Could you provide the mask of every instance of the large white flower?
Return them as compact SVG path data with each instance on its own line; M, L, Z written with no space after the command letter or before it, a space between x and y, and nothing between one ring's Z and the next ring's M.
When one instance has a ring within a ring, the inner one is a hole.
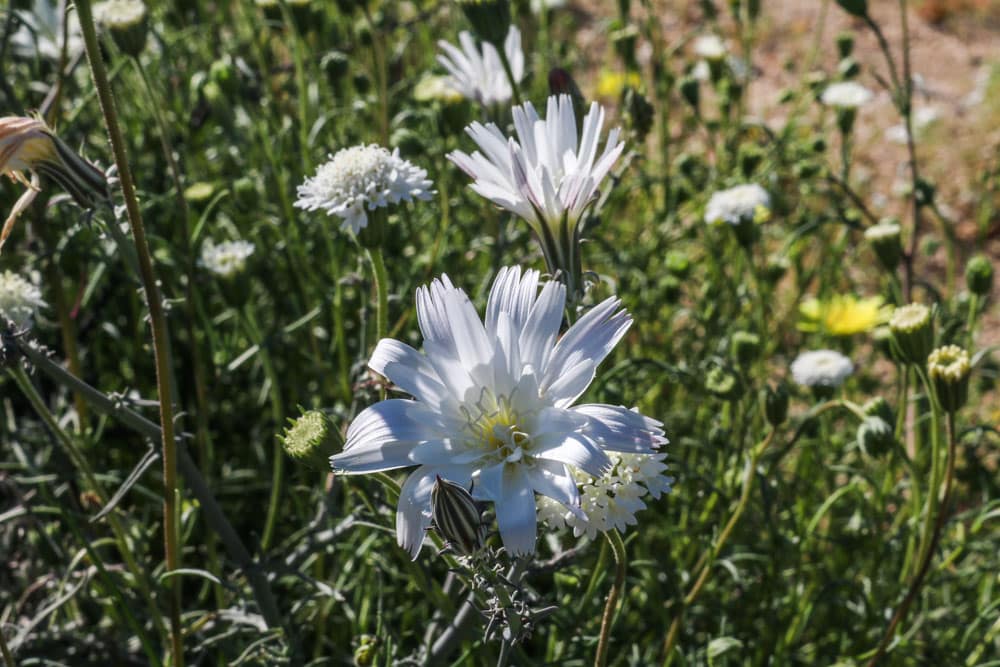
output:
M8 322L12 322L17 330L31 328L36 311L46 306L38 287L21 276L9 270L0 274L0 328L5 327Z
M430 496L436 475L472 488L475 498L494 502L500 535L506 548L514 555L532 554L536 540L536 493L558 500L570 511L580 513L580 495L571 469L578 468L597 478L612 467L607 451L650 454L666 441L660 423L623 407L599 404L573 405L593 380L597 368L633 322L617 298L608 298L581 317L560 339L558 335L565 304L565 287L556 281L546 283L539 293L539 272L512 267L502 269L492 286L483 323L468 296L445 276L417 290L417 316L424 340L424 353L394 339L381 340L368 364L417 400L389 399L363 410L349 427L343 452L330 458L335 471L363 473L418 466L401 488L396 525L398 543L417 557L429 522Z
M582 135L578 135L572 100L568 94L548 97L546 118L541 120L530 102L513 108L513 117L517 138L506 138L495 124L472 123L466 130L481 150L470 155L458 150L447 156L475 181L471 186L475 192L531 223L540 235L548 228L559 229L565 217L568 228L572 230L587 207L594 200L598 187L622 152L625 143L618 141L620 128L612 129L598 158L598 148L606 111L595 102L583 120Z
M321 210L344 219L341 228L357 233L368 224L367 211L415 199L427 200L432 197L431 184L426 171L399 157L398 148L391 153L381 146L371 144L356 146L340 150L318 169L315 176L307 179L297 189L296 207L311 211Z
M465 98L474 100L483 105L505 104L513 97L513 91L496 47L485 41L479 48L472 33L464 31L459 34L461 49L443 40L438 41L438 46L445 53L437 55L437 60L449 73L448 84ZM511 26L504 42L504 52L510 65L513 77L519 84L525 74L525 59L521 46L521 34L517 27Z
M838 387L853 373L854 367L850 359L838 352L831 350L816 350L802 353L794 360L791 366L791 372L796 383L809 387Z

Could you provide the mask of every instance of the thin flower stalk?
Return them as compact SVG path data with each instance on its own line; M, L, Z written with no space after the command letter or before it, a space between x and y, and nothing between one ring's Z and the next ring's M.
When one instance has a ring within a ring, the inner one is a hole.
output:
M627 569L627 555L624 542L619 532L615 529L604 532L611 547L616 564L615 573L615 578L607 598L602 617L599 639L594 662L595 667L604 667L607 663L608 649L611 629L618 607L618 603L624 589Z

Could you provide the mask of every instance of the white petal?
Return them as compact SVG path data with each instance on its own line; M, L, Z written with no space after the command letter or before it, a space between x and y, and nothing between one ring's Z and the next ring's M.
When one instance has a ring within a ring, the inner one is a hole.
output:
M488 301L486 316L486 329L492 336L495 332L499 312L507 313L516 332L520 334L536 299L539 275L538 271L528 269L523 276L519 266L513 267L502 267L493 284Z
M506 466L503 476L502 487L502 496L495 504L498 527L505 547L513 556L525 556L534 553L537 536L536 502L531 484L524 474L520 466Z
M636 453L652 453L660 446L668 442L664 435L661 422L624 407L601 404L586 404L573 407L570 411L587 416L590 421L584 431L605 450Z
M550 281L544 286L532 307L521 333L519 343L523 364L530 364L534 369L539 370L546 368L564 314L565 298L565 286L559 281Z
M421 442L445 437L439 417L424 405L416 401L392 399L377 403L360 413L354 420L348 430L346 443L342 452L331 457L331 465L338 471L351 474L381 471L413 465L410 455L414 447Z
M596 477L601 476L611 465L611 461L603 451L592 441L582 434L570 433L565 435L551 434L540 438L532 443L531 455L535 457L563 463L577 467Z
M431 407L438 407L450 395L437 373L425 357L407 344L391 339L384 339L379 342L368 363L370 369L386 377L401 389L421 401L427 402Z
M401 488L397 509L396 522L397 543L409 552L414 560L418 556L431 520L430 511L430 497L437 475L467 487L470 482L469 470L462 466L421 466L408 477Z
M535 466L526 468L526 474L535 492L553 499L559 502L572 512L582 517L584 516L580 507L580 498L578 488L572 475L564 464L552 461L539 460Z

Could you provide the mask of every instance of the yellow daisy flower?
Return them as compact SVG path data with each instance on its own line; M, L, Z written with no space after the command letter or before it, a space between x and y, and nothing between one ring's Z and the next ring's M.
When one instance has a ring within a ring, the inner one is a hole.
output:
M800 329L806 331L820 331L835 336L848 336L869 331L886 322L891 312L891 307L886 305L881 297L858 298L852 295L837 295L822 301L814 297L800 304L799 311L802 318L799 324Z
M642 77L636 72L623 73L625 72L604 70L600 75L596 87L596 97L602 99L619 98L627 86L637 89L642 85Z

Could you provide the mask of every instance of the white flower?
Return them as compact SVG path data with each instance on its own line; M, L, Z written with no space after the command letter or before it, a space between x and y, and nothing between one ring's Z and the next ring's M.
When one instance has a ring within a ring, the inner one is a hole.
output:
M720 60L726 56L727 52L725 43L719 36L712 34L699 36L694 42L694 53L700 58L712 61Z
M465 129L483 152L476 151L471 155L456 150L447 156L474 180L471 189L494 203L528 221L541 237L549 229L560 230L564 223L572 231L585 210L594 200L598 187L623 150L624 143L618 141L620 128L611 130L602 152L598 158L599 137L606 111L595 102L583 120L582 136L578 135L572 100L568 94L548 97L546 119L540 119L530 102L513 108L513 117L517 138L506 138L496 125L475 122Z
M853 373L854 367L850 359L838 352L830 350L818 350L801 353L791 365L792 376L796 383L809 387L838 387Z
M46 303L42 300L40 290L33 284L19 275L9 270L0 275L0 328L5 327L8 322L13 322L16 330L29 329L32 325L34 317L38 309L45 307Z
M464 31L459 34L460 49L443 40L438 41L438 46L444 53L437 56L437 60L449 73L448 84L464 97L476 101L485 106L507 103L512 97L513 92L497 50L491 43L483 42L479 48L471 32ZM525 59L521 46L521 34L517 27L511 26L504 43L504 48L514 79L519 82L525 77Z
M19 27L10 37L11 45L20 56L32 58L36 55L45 60L58 61L61 53L65 18L59 0L35 0L30 11L22 10L15 10ZM84 48L84 44L79 23L75 18L70 18L68 28L67 55L70 59Z
M561 8L567 5L567 0L530 0L530 6L531 12L538 15L544 11Z
M712 224L724 222L737 226L742 220L759 220L769 215L770 205L769 193L757 184L744 184L713 193L707 205L704 218L706 222Z
M821 95L821 101L824 105L847 109L855 109L866 104L873 99L873 93L862 85L852 81L834 83L828 86Z
M671 489L672 478L662 473L668 468L664 462L666 454L629 454L613 452L609 454L613 466L603 475L596 477L578 469L573 470L574 477L580 488L582 513L569 511L557 502L545 497L539 499L539 519L554 528L571 527L577 537L584 534L593 539L598 533L614 529L624 533L626 526L637 524L635 513L645 508L647 504L641 499L648 495L657 498Z
M935 107L923 107L914 111L912 121L914 132L919 132L937 120L941 115ZM908 144L908 135L905 124L897 124L888 128L885 133L886 139L891 142L901 144Z
M217 245L209 241L204 245L201 253L200 264L211 272L224 278L228 278L241 272L245 269L247 259L255 252L255 245L249 241L240 240L236 241L225 241Z
M536 539L536 493L555 499L572 513L581 514L581 498L571 469L578 468L597 478L613 467L608 451L652 455L665 440L660 423L623 407L598 404L573 405L593 380L597 367L627 331L632 321L615 297L607 299L582 316L560 339L558 333L563 317L566 289L559 281L547 282L539 293L539 272L512 267L501 269L492 287L483 323L467 295L445 276L417 290L417 317L424 340L424 353L392 339L380 340L368 366L383 375L417 400L389 399L363 410L349 427L343 452L330 458L335 471L363 473L419 466L406 480L400 494L396 525L398 543L417 557L428 525L431 488L437 476L470 487L475 498L494 502L500 535L506 548L515 556L534 552Z
M340 150L319 167L315 176L307 179L297 190L298 197L295 206L309 211L322 210L329 214L343 218L342 229L357 233L368 224L368 211L405 201L430 199L433 193L426 171L399 157L397 149L391 153L386 149L374 144L356 146Z

